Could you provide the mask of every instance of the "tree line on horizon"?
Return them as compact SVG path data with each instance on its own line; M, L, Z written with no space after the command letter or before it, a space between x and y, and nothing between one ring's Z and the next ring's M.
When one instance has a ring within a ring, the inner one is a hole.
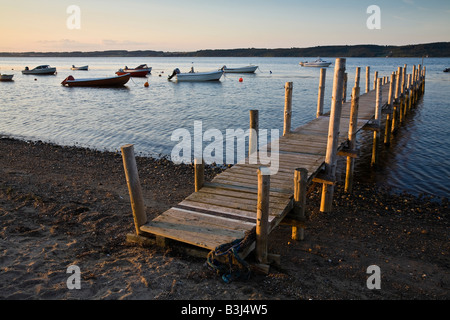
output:
M438 42L434 43L397 46L388 45L384 46L378 45L342 45L320 46L305 48L277 48L273 49L265 48L214 49L206 49L189 52L169 52L149 50L137 50L133 51L123 50L90 51L88 52L77 51L67 52L0 52L0 57L39 57L43 56L64 57L315 57L319 56L326 57L421 57L425 56L430 57L450 57L450 42Z

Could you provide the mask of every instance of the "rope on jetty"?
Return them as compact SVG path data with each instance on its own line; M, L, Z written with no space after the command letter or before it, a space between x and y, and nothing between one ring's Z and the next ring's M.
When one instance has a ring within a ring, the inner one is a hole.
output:
M250 265L239 256L239 252L241 252L255 241L256 237L256 227L248 231L243 238L234 240L234 241L220 245L210 252L207 257L207 264L221 276L224 282L229 283L234 280L240 278L248 279L250 276ZM219 261L219 257L228 262L227 264Z

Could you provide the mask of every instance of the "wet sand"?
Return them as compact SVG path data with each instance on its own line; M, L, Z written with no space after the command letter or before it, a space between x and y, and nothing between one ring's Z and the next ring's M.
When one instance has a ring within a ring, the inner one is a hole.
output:
M307 212L309 216L304 241L292 241L290 226L280 226L271 234L269 251L281 255L281 267L272 266L269 275L254 274L247 280L239 279L227 284L205 264L205 259L189 257L169 248L143 247L126 243L126 234L134 231L127 187L120 154L73 147L63 147L40 142L28 142L2 137L0 143L0 299L59 299L242 300L354 299L423 300L449 299L449 212L447 199L401 194L374 184L356 183L352 195L346 194L338 184L335 196L335 206L332 214L319 213L320 187L314 184L310 189ZM155 217L194 191L193 167L189 165L176 165L165 159L138 157L137 162L149 219ZM81 289L68 290L66 268L77 264L81 273ZM368 278L367 269L370 265L378 265L381 271L381 289L369 290L366 284ZM217 168L208 168L206 178L210 179L221 170Z

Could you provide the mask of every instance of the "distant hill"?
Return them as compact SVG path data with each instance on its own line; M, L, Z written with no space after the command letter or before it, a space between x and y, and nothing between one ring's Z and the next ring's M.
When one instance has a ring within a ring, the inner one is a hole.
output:
M418 57L426 56L431 57L450 57L450 42L435 42L437 43L420 44L400 46L360 45L346 45L320 46L305 48L277 48L273 49L257 48L223 49L209 49L190 52L170 52L147 50L130 51L124 50L93 51L87 52L76 51L70 52L0 52L0 57L98 57L315 57L319 56L326 57Z

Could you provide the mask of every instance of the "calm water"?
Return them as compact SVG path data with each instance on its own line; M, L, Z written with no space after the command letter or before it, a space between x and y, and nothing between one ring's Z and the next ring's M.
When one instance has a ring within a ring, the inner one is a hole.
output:
M315 58L0 58L0 73L14 73L14 82L0 82L0 134L30 140L40 140L65 145L77 145L103 150L118 150L122 144L134 143L136 152L148 155L169 155L177 142L171 141L172 131L183 127L193 133L194 121L202 121L203 131L214 128L218 129L225 134L226 129L248 129L249 109L258 109L260 113L260 128L283 130L284 82L292 81L294 86L293 101L293 128L301 125L315 118L319 69L299 67L298 62ZM380 168L376 171L370 170L370 144L363 151L357 170L372 180L413 193L427 193L447 197L450 190L450 131L449 126L450 74L441 72L446 67L450 67L450 58L438 59L426 58L423 63L427 68L426 92L413 115L407 119L408 124L400 130L390 148L383 151ZM114 76L114 72L123 66L134 67L145 62L154 69L148 78L132 78L124 88L67 88L60 85L61 81L69 75L79 78L88 78ZM248 64L258 65L259 69L253 75L227 74L217 83L176 83L167 81L167 77L177 66L182 71L188 71L193 64L197 72L217 69L225 65L232 67L243 66ZM353 84L356 67L361 66L361 87L365 88L365 67L370 65L372 72L378 71L380 76L387 76L399 66L407 64L409 73L412 65L422 64L422 58L348 58L347 65L350 88ZM20 71L26 66L33 68L41 63L57 67L57 76L22 75ZM327 71L325 110L330 108L333 69L332 65ZM70 71L72 65L89 65L90 71ZM358 139L371 139L371 134L363 133ZM143 87L148 80L149 88Z

